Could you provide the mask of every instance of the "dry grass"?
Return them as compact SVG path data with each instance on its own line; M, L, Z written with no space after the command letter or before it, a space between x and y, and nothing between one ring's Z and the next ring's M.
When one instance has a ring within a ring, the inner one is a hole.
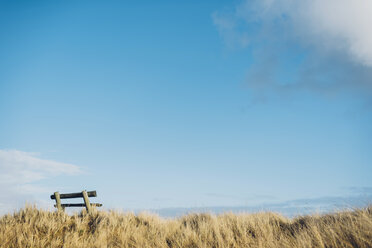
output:
M146 214L135 215L130 213L125 214L114 212L96 212L90 215L83 213L79 215L70 216L65 214L39 210L33 207L28 207L13 214L9 214L0 218L0 247L35 247L39 248L50 247L90 247L172 247L284 247L333 247L337 248L346 247L372 247L372 205L370 207L362 210L348 211L319 216L307 216L289 219L273 213L241 214L225 214L216 216L208 214L192 214L175 219L163 219L154 215Z

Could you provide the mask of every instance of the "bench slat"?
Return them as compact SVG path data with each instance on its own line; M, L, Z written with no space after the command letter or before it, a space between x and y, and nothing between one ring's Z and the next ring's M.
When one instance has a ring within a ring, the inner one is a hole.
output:
M72 203L70 204L61 204L61 205L63 208L68 207L86 207L84 203ZM98 203L91 203L91 206L98 207L102 207L102 204ZM55 207L57 206L55 205L54 205Z
M72 193L60 194L60 199L77 198L82 198L83 196L82 192L78 193ZM96 191L89 191L88 193L87 191L88 197L96 197L97 195ZM55 196L53 195L50 196L51 199L55 199Z

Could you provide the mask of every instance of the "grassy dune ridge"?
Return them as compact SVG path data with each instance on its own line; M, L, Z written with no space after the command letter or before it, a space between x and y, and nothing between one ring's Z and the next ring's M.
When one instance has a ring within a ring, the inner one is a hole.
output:
M372 207L323 215L310 215L289 219L274 213L236 214L228 213L220 215L204 214L191 214L173 219L163 219L155 215L143 213L138 215L127 213L97 211L89 215L84 212L71 216L66 214L46 211L29 206L17 212L0 217L0 247L39 247L75 247L165 247L169 248L182 247L211 247L215 248L224 247L328 247L372 247Z

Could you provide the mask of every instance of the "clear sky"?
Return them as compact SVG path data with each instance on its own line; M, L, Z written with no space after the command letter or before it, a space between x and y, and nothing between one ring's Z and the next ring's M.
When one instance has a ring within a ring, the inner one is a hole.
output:
M148 208L227 206L241 206L326 197L353 196L372 191L372 32L369 20L372 15L371 1L296 1L274 0L270 1L99 1L0 1L0 210L5 211L22 205L24 200L52 206L49 195L55 191L75 192L85 189L98 191L99 201L109 208L139 209Z

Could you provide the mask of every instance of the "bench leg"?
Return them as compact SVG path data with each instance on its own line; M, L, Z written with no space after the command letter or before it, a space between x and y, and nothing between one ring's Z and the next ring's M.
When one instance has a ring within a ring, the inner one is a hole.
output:
M91 213L92 210L88 195L85 189L84 191L82 191L83 196L85 205L86 207L87 212L90 213Z
M64 211L64 208L62 208L61 203L60 195L59 192L54 192L54 194L56 202L56 206L58 211Z

